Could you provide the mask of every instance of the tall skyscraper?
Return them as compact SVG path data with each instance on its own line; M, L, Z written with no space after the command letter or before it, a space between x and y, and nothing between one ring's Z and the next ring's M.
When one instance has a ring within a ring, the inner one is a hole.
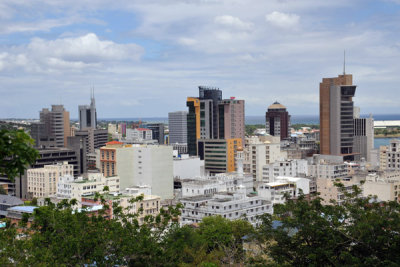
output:
M94 94L94 90L92 90L91 93L91 101L90 105L80 105L79 108L79 120L80 130L91 129L96 129L97 127L97 116L95 102Z
M234 96L229 99L220 100L218 106L219 104L218 123L219 121L218 132L219 134L218 139L225 139L238 138L242 139L242 144L244 144L245 132L245 100L236 100Z
M374 121L372 117L366 118L360 118L359 116L355 116L354 121L354 146L355 160L360 161L362 157L368 162L373 161L371 153L374 148Z
M212 136L203 138L212 138L217 139L218 137L218 107L219 101L223 100L222 99L222 92L220 89L216 88L203 86L199 86L199 99L202 100L211 100L209 101L202 101L205 105L203 109L204 112L209 114L212 123L209 128L209 134ZM211 109L207 107L207 103L213 107Z
M168 115L169 138L169 143L172 144L187 144L187 118L188 112L186 111L179 111L175 112L170 112Z
M274 102L273 104L268 107L268 111L266 113L266 132L271 135L274 136L279 136L281 140L287 139L290 135L290 116L286 109L286 107L278 102Z
M42 109L40 113L40 122L44 124L44 136L54 137L55 141L57 147L67 147L67 137L70 136L70 121L69 112L64 109L63 105L52 105L52 109L50 110L46 108Z
M345 159L354 159L354 153L353 149L354 143L354 107L353 98L357 87L352 82L352 75L343 73L344 74L334 78L324 78L320 84L320 153L328 155L340 155L345 157Z

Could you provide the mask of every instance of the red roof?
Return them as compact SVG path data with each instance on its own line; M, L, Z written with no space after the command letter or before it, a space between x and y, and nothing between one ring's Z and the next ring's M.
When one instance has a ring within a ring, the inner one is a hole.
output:
M110 145L123 144L122 142L114 141L110 141L112 142L107 142L106 145Z
M143 131L148 131L151 129L143 128L136 128L136 130Z

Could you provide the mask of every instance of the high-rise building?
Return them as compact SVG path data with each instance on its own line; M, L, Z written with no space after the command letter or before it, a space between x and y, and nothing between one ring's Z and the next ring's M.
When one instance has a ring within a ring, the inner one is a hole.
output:
M94 129L98 128L97 127L97 116L95 102L94 93L92 90L91 95L91 101L90 105L80 105L79 108L79 122L80 130L84 130L89 128Z
M374 121L372 117L366 118L360 118L358 117L354 118L354 145L355 161L360 161L362 157L368 162L372 162L372 157L371 153L374 148Z
M266 113L266 132L271 135L274 136L280 136L281 141L290 137L290 116L286 109L286 107L278 102L274 102L273 104L268 107L268 111Z
M187 118L187 133L188 153L191 155L197 155L197 140L202 139L232 139L239 138L244 142L244 100L237 100L232 97L232 99L222 100L222 91L216 88L199 86L199 97L188 97L187 100L188 113Z
M169 138L169 144L187 144L187 118L188 112L186 111L178 111L176 112L170 112L168 115Z
M44 136L51 136L55 138L56 146L59 147L67 147L67 137L70 136L70 121L69 112L64 109L63 105L52 105L52 109L50 110L46 108L42 109L40 113L40 122L44 124Z
M221 139L242 138L242 143L244 143L245 133L245 100L236 100L234 96L229 99L220 100L218 104L219 106L218 120L219 124L218 129L219 134L218 138Z
M342 155L346 159L354 160L354 153L353 149L354 145L354 107L353 98L357 87L352 82L352 74L344 74L334 78L324 78L320 84L320 153L327 155Z
M102 174L107 177L116 176L120 176L120 186L121 190L134 186L147 186L151 187L151 193L159 196L163 199L173 199L173 155L171 146L143 145L125 145L121 142L113 141L108 143L100 149L100 162Z
M205 170L212 174L220 173L233 172L236 170L236 164L235 159L236 153L238 148L242 147L242 138L235 138L233 139L198 139L198 153L201 160L204 160L205 164Z
M199 86L199 99L202 100L211 100L209 101L201 101L206 104L205 105L203 109L204 112L209 114L211 118L211 124L209 127L209 132L205 134L210 134L211 136L203 137L206 138L218 139L218 109L219 101L222 100L222 92L220 89L216 88L209 87L203 86ZM211 107L207 107L206 103L210 103ZM206 121L207 119L207 115L206 117Z
M159 144L164 144L164 136L165 138L164 131L164 124L162 123L148 123L144 125L144 127L151 130L152 132L152 138L153 140L157 140Z

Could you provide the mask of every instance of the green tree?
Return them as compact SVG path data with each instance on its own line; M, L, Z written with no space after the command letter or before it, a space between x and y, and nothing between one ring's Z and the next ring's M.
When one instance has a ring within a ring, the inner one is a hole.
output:
M0 185L0 195L7 195L7 193L3 186Z
M334 202L330 205L325 206L321 204L321 199L317 198L311 201L307 200L304 196L300 196L298 200L289 200L283 205L274 206L275 216L262 215L263 224L258 230L258 235L260 246L264 255L272 258L276 264L287 266L336 266L340 265L351 266L398 266L400 262L400 256L397 252L400 248L400 239L399 235L400 227L400 208L397 202L378 203L373 197L363 198L359 197L360 189L355 186L351 194L346 193L347 200L340 206ZM273 228L273 220L279 220L281 224L278 228ZM339 188L344 186L338 183Z
M35 163L36 160L39 156L38 151L32 147L34 140L27 134L22 130L0 130L0 175L6 175L11 181L17 176L24 173L25 169L31 164Z

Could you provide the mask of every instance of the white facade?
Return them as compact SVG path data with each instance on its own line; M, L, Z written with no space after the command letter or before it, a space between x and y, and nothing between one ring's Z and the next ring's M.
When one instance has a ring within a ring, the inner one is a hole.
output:
M69 162L65 162L61 163L58 163L54 165L46 165L42 168L28 169L27 173L28 193L31 193L33 197L37 198L46 197L56 194L57 190L57 185L60 176L69 175L73 175L73 171L74 166L67 163Z
M134 129L126 129L126 139L129 140L139 140L137 141L146 140L152 140L152 130L144 128L138 128Z
M212 196L199 196L184 198L180 200L184 207L182 210L181 221L182 224L188 224L197 222L201 222L202 219L207 216L216 216L218 215L224 218L231 220L243 219L249 221L254 226L258 226L261 222L257 217L266 213L273 214L273 206L270 202L255 195L247 195L242 192L237 192L235 193L219 193Z
M262 175L262 182L274 182L276 177L281 176L287 176L291 177L302 176L308 176L309 172L308 167L308 160L303 160L298 159L294 160L282 161L277 161L263 166Z
M109 147L107 146L100 149L106 151L107 149L114 150L116 154L115 159L110 163L115 165L116 174L120 177L120 183L121 189L129 188L129 187L145 185L151 187L152 194L160 196L163 199L173 199L173 152L171 146L157 145L119 145L115 147Z
M103 192L104 187L108 185L110 193L119 192L119 177L116 176L107 178L102 175L102 173L88 173L88 178L79 177L75 179L73 176L69 175L61 176L59 179L57 189L57 198L66 199L76 199L80 205L81 200L83 196L91 195L97 192Z
M173 160L173 174L174 178L184 179L188 179L193 177L204 176L204 160L200 160L200 158L198 157L190 157L186 154L187 155L181 155L181 157L175 157Z

